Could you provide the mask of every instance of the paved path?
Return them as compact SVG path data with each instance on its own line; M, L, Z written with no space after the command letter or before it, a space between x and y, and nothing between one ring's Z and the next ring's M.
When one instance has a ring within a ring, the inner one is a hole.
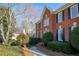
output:
M23 47L23 52L25 56L33 56L33 55L29 50L27 47Z
M30 47L29 51L30 51L34 54L32 55L39 56L45 56L47 55L43 53L36 48L38 47L32 46L34 47Z
M58 52L47 49L47 47L45 47L42 43L38 43L40 44L37 44L36 48L37 46L37 49L46 54L49 56L66 56L68 55L61 52Z

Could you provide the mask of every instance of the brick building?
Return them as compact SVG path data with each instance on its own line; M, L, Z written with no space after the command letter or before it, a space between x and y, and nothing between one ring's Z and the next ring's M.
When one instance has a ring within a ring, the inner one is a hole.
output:
M36 37L41 38L42 38L43 34L43 33L48 32L53 32L54 39L60 41L69 41L70 39L70 33L79 23L79 3L70 3L66 4L55 11L48 9L50 8L45 7L43 12L41 20L39 20L36 24Z

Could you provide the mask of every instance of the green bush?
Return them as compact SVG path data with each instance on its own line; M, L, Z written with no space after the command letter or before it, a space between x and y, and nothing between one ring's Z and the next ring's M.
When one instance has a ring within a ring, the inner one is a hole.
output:
M61 47L62 48L62 52L69 54L73 52L73 51L70 44L68 43L63 43Z
M41 43L41 39L40 38L36 38L30 37L29 45L33 46L39 43L40 41Z
M43 41L46 46L49 41L53 41L53 33L51 32L47 32L43 34Z
M9 39L8 44L8 45L15 46L21 46L21 43L18 41L13 39Z
M24 47L26 47L29 43L29 35L27 34L21 33L23 34L18 35L16 38L19 43Z
M47 47L52 50L57 51L61 51L62 47L61 49L62 43L63 42L51 41L53 42L48 42Z
M18 41L14 40L16 41L11 42L11 46L21 46L22 44Z
M72 31L71 36L71 45L78 50L79 50L79 26L78 26Z
M62 42L54 41L52 42L48 42L47 47L51 50L56 51L60 51L66 53L71 53L72 51L70 44L66 43L68 42Z

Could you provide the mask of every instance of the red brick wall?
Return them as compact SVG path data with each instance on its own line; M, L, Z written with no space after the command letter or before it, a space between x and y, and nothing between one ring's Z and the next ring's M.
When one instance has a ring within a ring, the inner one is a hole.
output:
M72 19L68 19L68 9L63 10L64 12L64 21L60 23L56 23L56 14L49 12L51 11L47 8L46 7L42 20L41 24L42 22L42 28L41 28L38 30L36 31L41 32L43 33L46 27L47 29L48 27L49 31L53 32L55 41L56 39L56 31L61 24L61 27L64 28L64 33L65 41L69 41L69 26L70 28L73 24L73 22L77 22L78 25L79 23L79 17ZM45 26L44 28L43 23L43 22L46 16L47 17L49 18L49 26Z

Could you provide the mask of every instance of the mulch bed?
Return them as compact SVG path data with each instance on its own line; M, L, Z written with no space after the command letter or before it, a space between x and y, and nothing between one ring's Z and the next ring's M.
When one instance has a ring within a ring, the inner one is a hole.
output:
M67 56L69 55L62 53L64 52L60 52L52 51L46 48L43 44L44 43L40 43L36 45L37 49L44 53L45 54L49 56Z

